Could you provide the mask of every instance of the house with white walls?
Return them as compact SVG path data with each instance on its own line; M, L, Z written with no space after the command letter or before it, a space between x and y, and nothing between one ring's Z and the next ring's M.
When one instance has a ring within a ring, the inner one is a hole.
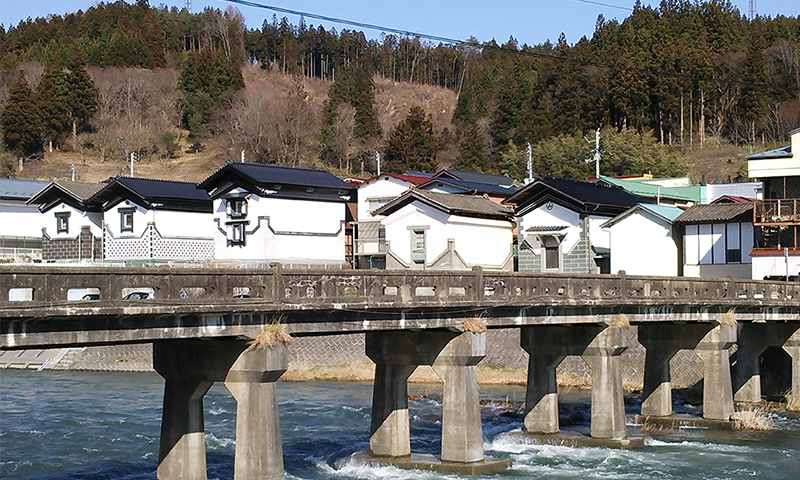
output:
M682 264L682 276L712 278L725 278L731 276L742 279L751 279L752 251L760 234L753 224L753 203L751 199L743 199L736 197L722 197L711 204L694 206L685 211L674 220Z
M375 211L401 195L411 188L428 181L431 177L402 174L384 173L368 180L358 186L357 203L357 213L355 225L355 255L357 268L382 268L385 264L385 237L381 222L382 216L373 214Z
M205 191L197 189L196 183L119 176L112 179L86 201L102 211L103 259L107 261L198 261L214 259L214 226L212 218L212 202Z
M43 222L40 233L42 244L42 262L82 262L101 261L103 256L102 224L103 214L100 206L90 203L88 199L104 185L102 184L56 180L47 185L27 202L30 206L36 206L41 213L40 221Z
M763 183L763 198L754 202L754 224L762 229L763 238L753 253L752 278L757 279L768 277L795 277L800 274L800 127L789 132L790 141L788 146L748 156L748 169L750 177L760 179Z
M50 183L50 182L4 178L0 178L0 259L8 261L32 261L41 259L41 230L44 225L44 218L36 206L25 203Z
M468 270L476 266L495 271L513 271L513 246L514 234L513 209L499 204L484 197L431 192L413 189L374 212L384 217L381 221L385 233L386 249L385 269L436 270Z
M516 191L519 187L513 179L507 175L500 175L449 169L440 170L426 182L418 185L417 189L441 193L485 196L498 203L504 200Z
M640 198L616 186L563 178L544 176L536 179L507 198L504 203L514 205L518 224L518 271L578 273L611 273L610 258L612 256L609 232L601 227L606 222L641 202Z
M625 252L610 255L610 272L615 273L622 270L631 275L672 276L679 276L678 246L673 231L673 221L685 211L675 206L642 203L632 207L600 226L609 232L610 252Z
M329 172L321 170L246 163L228 163L200 183L197 187L206 192L213 202L212 215L216 260L235 262L280 262L287 266L310 267L342 267L346 262L346 223L351 220L348 216L347 202L355 201L356 189Z

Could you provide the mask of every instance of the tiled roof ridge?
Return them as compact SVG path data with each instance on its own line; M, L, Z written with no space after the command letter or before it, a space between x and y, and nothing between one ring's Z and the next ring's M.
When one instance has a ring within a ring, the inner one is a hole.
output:
M174 180L153 178L141 177L134 177L118 175L112 178L118 180L127 180L125 179L151 181L160 182L179 183L188 185L190 184L197 185L197 182L188 181L180 180Z

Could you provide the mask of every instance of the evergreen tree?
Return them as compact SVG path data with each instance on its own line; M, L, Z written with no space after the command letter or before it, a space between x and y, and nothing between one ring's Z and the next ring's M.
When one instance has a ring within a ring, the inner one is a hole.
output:
M65 80L67 88L67 102L70 114L70 118L72 125L73 137L73 141L77 143L77 131L82 127L86 126L98 109L97 92L92 80L80 62L74 61L69 65Z
M3 132L3 138L6 148L21 157L26 157L41 150L41 123L38 107L34 99L34 94L25 78L21 74L19 79L10 89L3 112L0 116Z
M215 54L208 52L190 52L185 55L180 74L177 87L182 94L179 104L182 111L182 122L192 135L196 136L201 132L203 127L210 121L213 111L223 105L232 94L244 87L244 81L240 69L226 59L222 52Z
M70 96L65 71L60 65L48 64L42 77L36 89L36 97L42 125L42 134L44 142L57 142L60 135L69 130L71 122Z
M389 135L385 146L384 159L385 171L401 172L405 170L428 171L435 171L435 159L438 149L436 137L431 117L426 115L424 110L419 107L412 107L405 119L398 123Z

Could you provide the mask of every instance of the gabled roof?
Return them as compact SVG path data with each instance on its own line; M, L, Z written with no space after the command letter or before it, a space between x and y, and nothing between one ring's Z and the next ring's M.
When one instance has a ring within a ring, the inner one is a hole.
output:
M640 203L615 217L601 225L601 228L606 228L610 227L634 213L638 211L643 211L648 212L663 220L669 224L673 223L677 217L681 215L684 211L684 209L674 206L650 204L646 203Z
M641 202L640 198L616 186L563 178L541 176L536 179L503 201L503 203L513 203L517 205L517 213L525 212L551 200L559 200L582 213L608 215L616 215Z
M487 183L497 185L504 185L509 186L514 184L514 180L507 175L490 174L452 169L444 168L436 173L432 178L449 177L458 180L469 182Z
M97 183L89 183L57 180L50 183L25 203L31 205L39 205L39 209L43 212L48 210L58 203L65 202L85 211L94 211L99 210L89 204L88 199L96 192L102 188L105 184Z
M168 180L126 177L118 176L110 179L109 183L95 193L87 201L91 203L104 204L120 199L129 199L147 208L158 208L191 211L201 211L210 212L213 205L206 191L198 190L195 183Z
M12 200L27 200L31 198L47 186L49 182L43 181L4 178L0 178L0 198Z
M793 156L791 150L791 146L787 146L780 148L771 150L750 155L746 157L749 160L769 159L778 158L790 158Z
M675 219L675 223L688 224L701 224L727 222L752 222L753 218L752 210L753 208L753 203L747 202L738 202L734 203L715 203L704 205L695 205L687 210Z
M476 196L456 195L412 189L375 211L374 214L386 216L413 202L418 201L452 215L456 215L470 217L500 219L510 221L513 216L513 209L509 207L500 205L484 197Z
M315 169L289 167L265 164L237 163L230 162L213 173L207 178L198 184L198 188L208 190L223 176L228 173L235 173L249 179L257 185L292 185L306 187L317 187L337 189L352 189L352 186L329 172Z
M431 176L420 176L407 174L385 173L381 173L380 175L376 175L363 183L369 183L379 179L383 177L389 177L395 179L414 185L418 185L423 184L431 180Z
M478 182L469 181L454 179L446 177L435 177L431 179L425 179L428 181L418 186L421 190L435 187L439 183L452 186L463 190L464 193L473 195L478 194L487 194L498 197L507 197L516 191L518 187L511 185L500 185L492 183Z
M641 197L650 198L665 198L690 202L699 203L701 199L701 187L698 185L692 186L666 187L651 183L655 179L643 180L625 180L601 175L598 181L603 182L620 187L633 194Z
M755 199L751 198L737 196L731 195L723 195L710 202L710 204L718 204L741 203L751 203L755 201Z

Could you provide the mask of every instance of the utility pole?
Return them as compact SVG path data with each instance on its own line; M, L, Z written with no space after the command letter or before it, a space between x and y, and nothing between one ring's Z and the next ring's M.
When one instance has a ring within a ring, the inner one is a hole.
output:
M245 163L245 149L241 150L240 161L241 163Z
M526 153L527 155L527 178L524 184L528 184L533 181L532 160L532 148L530 143L527 143Z
M135 151L130 152L130 177L134 177L134 163L136 160L137 155Z
M75 182L75 166L74 162L71 162L71 181Z
M380 153L376 151L375 155L376 163L377 175L380 176L381 174L381 158Z
M600 179L600 160L601 156L600 149L600 127L598 127L596 131L595 140L595 146L592 157L584 161L587 163L595 162L595 179ZM584 138L588 143L590 141L584 137Z

